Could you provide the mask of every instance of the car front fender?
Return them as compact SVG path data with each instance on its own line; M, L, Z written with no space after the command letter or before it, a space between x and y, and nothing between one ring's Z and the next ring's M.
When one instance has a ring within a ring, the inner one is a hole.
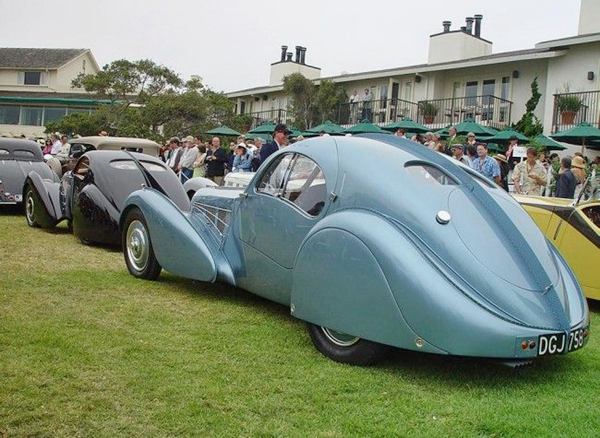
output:
M214 257L206 242L199 234L190 221L188 214L184 213L168 198L154 189L146 188L133 192L125 202L120 221L120 229L124 232L124 222L130 210L137 207L142 213L145 219L156 258L163 268L172 273L186 278L209 282L214 282L217 277L217 268Z
M24 196L29 187L33 192L35 201L35 212L36 220L42 228L52 228L59 222L64 219L64 217L60 203L60 183L55 180L45 179L36 171L31 171L26 178L23 188L23 192Z

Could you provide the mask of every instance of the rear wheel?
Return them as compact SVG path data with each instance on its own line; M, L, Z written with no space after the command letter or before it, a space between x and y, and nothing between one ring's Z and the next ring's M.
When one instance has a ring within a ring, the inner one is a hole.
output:
M155 280L159 275L162 269L155 256L152 245L150 241L147 225L144 217L141 211L134 207L127 215L123 228L122 241L122 245L126 264L129 271L133 276L150 280Z
M36 219L35 214L35 210L37 201L36 200L32 188L28 186L25 196L25 212L27 223L30 227L38 227L39 225Z
M335 361L355 365L369 365L374 364L383 359L389 351L389 347L354 336L350 335L327 328L309 323L308 328L311 339L316 348L324 355Z

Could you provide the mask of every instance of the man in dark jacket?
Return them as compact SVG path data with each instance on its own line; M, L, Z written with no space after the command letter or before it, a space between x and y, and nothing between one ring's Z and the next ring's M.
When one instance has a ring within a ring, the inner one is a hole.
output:
M228 159L226 152L220 147L220 140L218 137L214 137L211 142L210 148L207 152L205 160L206 164L206 178L210 179L219 185L222 185L225 172L225 164Z
M564 198L573 199L577 182L575 176L571 170L571 160L569 157L561 158L561 166L557 180L556 187L556 197L560 198Z
M280 123L276 125L273 134L273 141L262 146L260 150L260 155L261 163L264 163L269 156L276 152L280 149L285 146L287 138L291 132L285 124Z

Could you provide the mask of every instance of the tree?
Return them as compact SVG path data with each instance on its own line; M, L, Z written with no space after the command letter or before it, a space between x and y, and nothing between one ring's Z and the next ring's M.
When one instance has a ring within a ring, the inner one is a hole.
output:
M284 93L290 97L291 101L289 107L291 111L294 122L297 128L302 129L310 128L313 117L313 108L316 92L316 88L313 82L300 73L294 73L284 77L283 84Z
M233 103L222 93L215 92L205 87L197 75L184 83L178 75L169 69L148 60L134 61L118 60L106 66L98 74L80 75L73 81L73 87L82 87L100 99L105 99L109 101L90 114L71 114L57 121L47 125L47 132L57 131L71 134L94 135L103 129L114 135L151 138L158 140L175 135L198 134L221 124L239 125L245 120L236 118Z
M540 120L535 116L534 112L542 95L539 92L538 81L537 76L531 84L531 97L526 104L526 111L520 120L513 125L513 128L522 133L528 137L532 138L542 133L543 131L543 126Z
M315 100L316 117L319 124L327 120L335 119L335 115L339 105L347 102L348 97L343 87L329 80L322 80L317 89Z

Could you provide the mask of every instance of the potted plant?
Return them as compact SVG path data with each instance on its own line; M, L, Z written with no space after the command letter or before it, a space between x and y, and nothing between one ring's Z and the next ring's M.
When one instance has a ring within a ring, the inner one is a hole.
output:
M557 95L556 102L557 108L561 116L561 124L566 125L570 125L574 124L575 118L578 112L582 105L582 101L580 97L576 95L572 94L566 94L562 95Z
M424 124L433 124L434 119L438 112L438 107L432 103L427 101L419 102L419 107L420 111L424 118Z

